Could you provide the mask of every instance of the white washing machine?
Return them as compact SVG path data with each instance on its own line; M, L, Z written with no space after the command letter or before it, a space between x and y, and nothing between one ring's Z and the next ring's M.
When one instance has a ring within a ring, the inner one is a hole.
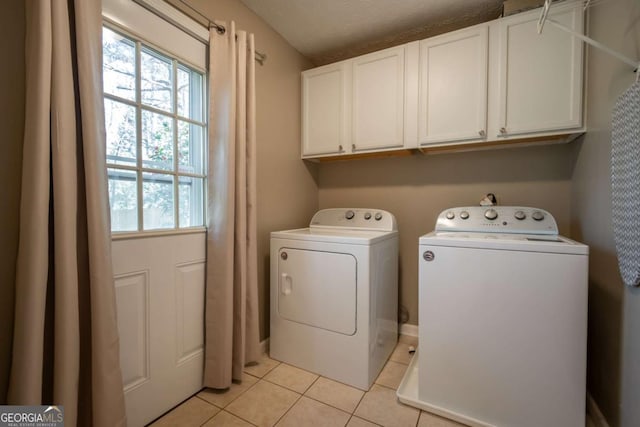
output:
M588 247L559 235L554 217L544 210L524 207L496 207L455 208L442 212L437 219L436 230L419 239L419 348L398 390L398 397L403 402L473 426L581 427L585 425Z
M271 233L271 278L270 357L361 389L368 390L395 346L397 340L398 268L398 234L395 218L391 213L376 209L323 209L314 215L308 228L276 232Z

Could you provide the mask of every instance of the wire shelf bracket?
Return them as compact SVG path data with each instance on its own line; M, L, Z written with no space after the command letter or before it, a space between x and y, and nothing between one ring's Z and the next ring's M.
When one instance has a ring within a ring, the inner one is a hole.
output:
M551 0L545 0L537 26L538 35L542 33L545 23L547 22L560 29L574 36L588 44L605 52L625 63L633 67L635 73L640 67L640 61L634 60L585 35L579 33L548 17L551 6ZM590 4L590 0L587 0L584 5L585 10Z

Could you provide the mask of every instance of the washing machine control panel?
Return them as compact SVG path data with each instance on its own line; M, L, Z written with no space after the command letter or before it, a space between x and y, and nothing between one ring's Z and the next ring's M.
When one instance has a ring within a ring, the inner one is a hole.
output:
M333 208L331 209L324 209L317 212L311 220L310 227L327 227L331 228L340 227L367 230L394 231L398 229L395 218L390 212L378 209L344 208Z
M449 208L439 214L436 225L436 231L462 231L466 232L495 233L540 234L548 235L553 234L558 234L557 224L553 216L545 210L537 208L513 206L472 206L468 207Z

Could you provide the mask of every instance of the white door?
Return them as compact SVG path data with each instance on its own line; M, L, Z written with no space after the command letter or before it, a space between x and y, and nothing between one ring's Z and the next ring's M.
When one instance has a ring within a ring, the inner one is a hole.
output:
M452 141L486 140L487 112L487 85L488 27L484 24L467 30L463 30L443 36L431 38L420 42L420 80L419 103L419 144L428 144Z
M302 156L333 154L339 154L345 152L348 147L348 127L350 123L349 99L350 95L347 86L349 81L348 74L350 70L349 63L345 61L313 69L302 73Z
M203 377L205 233L172 236L115 240L112 245L121 358L128 426L141 426L147 424L201 389Z
M204 219L205 157L205 70L206 46L131 0L104 0L105 25L103 41L105 124L107 136L107 159L113 239L112 245L117 314L120 342L120 354L128 425L134 427L149 423L200 390L203 382L205 239ZM149 0L160 5L165 3Z
M526 133L554 131L581 127L582 122L582 90L583 44L580 40L550 24L545 25L543 33L539 35L537 31L538 11L503 19L500 25L500 81L499 85L500 99L500 130L497 136L508 136ZM568 8L560 6L553 8L549 18L554 20L578 32L583 32L583 11L580 5Z
M404 143L403 138L404 121L405 53L405 46L399 46L359 57L353 59L352 136L352 151L376 150L381 149L402 147Z

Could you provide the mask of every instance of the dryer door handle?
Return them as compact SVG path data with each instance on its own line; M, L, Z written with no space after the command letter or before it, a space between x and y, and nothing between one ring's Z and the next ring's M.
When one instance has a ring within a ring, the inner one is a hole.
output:
M281 276L280 285L280 289L282 294L287 295L291 294L292 290L292 277L286 273L282 273Z

